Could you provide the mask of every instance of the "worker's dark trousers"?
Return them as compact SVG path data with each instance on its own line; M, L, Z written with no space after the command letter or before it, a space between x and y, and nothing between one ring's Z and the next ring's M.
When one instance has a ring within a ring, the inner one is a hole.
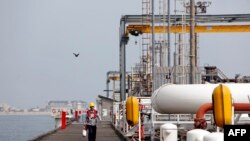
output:
M88 141L95 141L96 139L96 126L94 126L88 125L87 130L88 128Z

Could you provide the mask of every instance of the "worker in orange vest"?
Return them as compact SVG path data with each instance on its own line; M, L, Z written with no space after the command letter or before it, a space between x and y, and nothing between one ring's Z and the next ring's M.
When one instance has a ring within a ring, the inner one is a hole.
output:
M97 110L94 109L95 104L92 101L89 106L91 108L87 111L86 122L86 127L88 131L88 141L95 141L96 139L96 131L97 127L96 127L98 116Z

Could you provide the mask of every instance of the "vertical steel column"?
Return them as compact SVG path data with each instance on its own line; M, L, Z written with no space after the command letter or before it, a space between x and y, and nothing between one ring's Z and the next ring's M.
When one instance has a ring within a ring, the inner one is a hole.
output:
M171 65L171 48L170 47L171 45L170 42L171 44L170 39L171 41L170 36L171 38L170 33L171 28L170 21L170 0L168 0L168 67L172 66Z
M123 131L125 131L126 124L125 113L125 108L126 92L126 49L125 49L128 39L127 34L126 36L125 29L126 18L125 16L121 19L120 24L120 96L121 102L123 106Z
M155 88L154 89L154 84L155 70L154 71L155 67L154 68L155 64L155 27L154 22L155 18L154 11L154 0L152 0L152 20L151 18L152 26L152 53L151 51L152 57L152 88L153 86L152 92L153 92Z
M154 0L152 0L152 20L151 18L152 26L152 53L151 51L152 55L152 81L151 79L152 83L152 95L155 89L155 85L154 81L155 75L155 60L154 56L155 52L155 42L154 44L155 38L155 27L154 22L155 18L154 11ZM151 117L151 141L155 140L154 139L154 129L153 116L152 118L153 114ZM153 111L153 108L152 109ZM151 113L152 115L152 112Z
M194 32L195 24L195 0L190 0L190 81L189 79L190 84L194 84L195 82L195 30Z
M125 21L123 20L125 20L124 18L121 22L120 33L121 38L120 45L120 84L121 88L120 86L121 92L121 101L125 100L126 98L125 93L126 95L126 79L125 81L126 73L126 51L125 46L127 42L127 38L125 34Z
M179 33L179 39L178 43L179 41L178 50L178 66L182 66L183 64L182 65L183 60L182 56L183 52L182 47L182 35L183 34Z
M109 99L109 90L110 92L109 87L109 82L110 84L109 75L112 74L118 74L121 72L117 71L108 71L106 75L106 87L107 95L106 95ZM114 89L113 90L114 92Z
M109 97L109 85L110 79L109 81L108 76L107 74L106 86L106 90L107 92L106 97Z

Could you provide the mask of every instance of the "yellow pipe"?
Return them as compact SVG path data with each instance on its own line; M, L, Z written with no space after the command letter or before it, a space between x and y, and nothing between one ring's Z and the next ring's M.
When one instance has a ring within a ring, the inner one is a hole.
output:
M250 25L197 25L199 26L195 26L195 32L198 33L207 33L224 32L250 32ZM151 33L151 29L152 29L150 25L128 25L127 28L127 33L131 33L133 31L138 31L141 33ZM190 26L173 25L170 27L171 33L186 33L190 32ZM168 32L168 26L155 26L155 33L163 33Z

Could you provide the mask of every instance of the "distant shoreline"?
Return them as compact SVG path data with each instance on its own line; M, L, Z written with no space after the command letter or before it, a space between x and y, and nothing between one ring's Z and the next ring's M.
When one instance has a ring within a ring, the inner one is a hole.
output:
M16 115L51 115L51 113L49 112L0 112L0 116Z

